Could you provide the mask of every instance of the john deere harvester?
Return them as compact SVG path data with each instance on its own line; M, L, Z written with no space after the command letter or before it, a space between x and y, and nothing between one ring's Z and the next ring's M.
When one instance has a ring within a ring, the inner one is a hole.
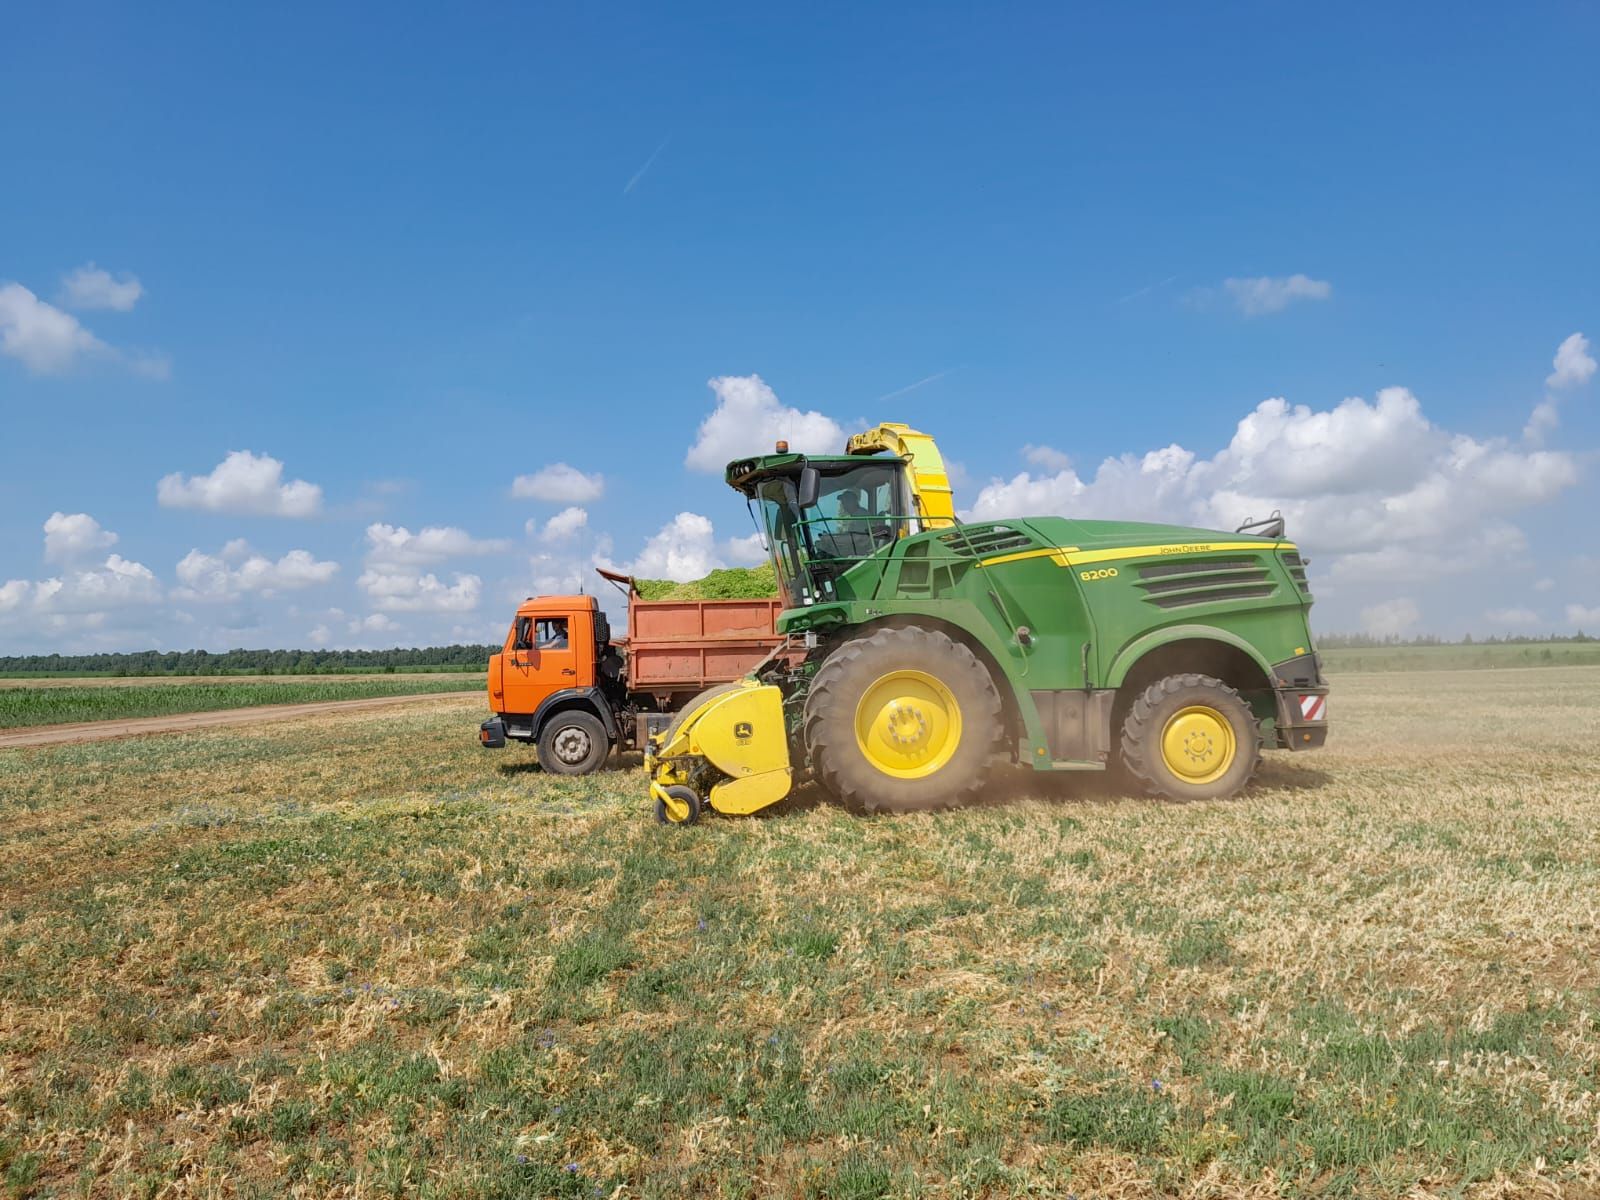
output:
M843 456L809 456L785 451L729 463L725 478L759 513L785 604L777 626L788 642L746 679L700 694L650 744L645 763L659 820L694 822L706 803L723 813L750 813L782 799L807 772L840 799L870 811L907 811L959 805L980 796L998 763L1024 763L1040 771L1099 771L1117 763L1149 793L1175 800L1229 797L1251 780L1264 746L1298 750L1322 747L1327 733L1326 688L1306 618L1312 601L1303 560L1278 519L1228 533L1165 525L1042 517L963 523L955 519L948 481L932 439L900 425L885 425L851 439Z

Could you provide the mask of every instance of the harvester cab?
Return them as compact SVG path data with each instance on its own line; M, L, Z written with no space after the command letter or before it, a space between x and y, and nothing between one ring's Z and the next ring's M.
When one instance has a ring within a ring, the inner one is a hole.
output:
M957 521L941 457L931 439L903 425L885 424L850 439L842 456L809 456L787 451L730 462L725 479L759 512L784 605L776 626L788 643L742 681L701 693L647 747L646 766L658 819L675 824L696 820L703 806L744 814L780 800L806 771L840 799L871 811L907 811L960 805L982 793L995 763L1005 758L1041 770L1101 770L1118 761L1147 791L1175 800L1230 796L1250 781L1263 745L1310 750L1326 739L1326 688L1306 620L1311 598L1303 561L1278 520L1253 533L1046 517L966 524Z

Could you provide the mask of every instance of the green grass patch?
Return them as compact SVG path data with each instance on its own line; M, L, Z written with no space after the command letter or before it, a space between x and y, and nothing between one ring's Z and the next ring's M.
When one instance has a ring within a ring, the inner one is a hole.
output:
M0 687L0 729L170 715L268 705L363 699L422 694L477 691L483 687L482 676L441 675L435 679L294 680L290 681L214 681L122 686Z

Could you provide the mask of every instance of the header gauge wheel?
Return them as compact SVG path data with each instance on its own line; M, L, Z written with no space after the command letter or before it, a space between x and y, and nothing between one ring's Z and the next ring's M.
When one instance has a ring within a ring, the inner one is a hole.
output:
M904 812L951 807L973 801L985 786L1003 733L1000 699L987 669L969 648L937 630L909 626L879 630L841 644L818 669L806 700L804 727L812 765L821 783L843 801L871 812Z
M1123 724L1120 746L1123 766L1148 793L1176 801L1230 798L1248 784L1260 762L1261 738L1257 719L1238 692L1215 678L1197 674L1170 675L1150 685L1133 703Z

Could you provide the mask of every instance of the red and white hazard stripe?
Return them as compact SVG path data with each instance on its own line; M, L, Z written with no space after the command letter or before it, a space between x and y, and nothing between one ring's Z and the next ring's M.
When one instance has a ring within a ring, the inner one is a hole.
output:
M1322 695L1301 695L1300 703L1303 719L1307 721L1319 721L1325 718L1326 704L1325 706L1326 697Z

